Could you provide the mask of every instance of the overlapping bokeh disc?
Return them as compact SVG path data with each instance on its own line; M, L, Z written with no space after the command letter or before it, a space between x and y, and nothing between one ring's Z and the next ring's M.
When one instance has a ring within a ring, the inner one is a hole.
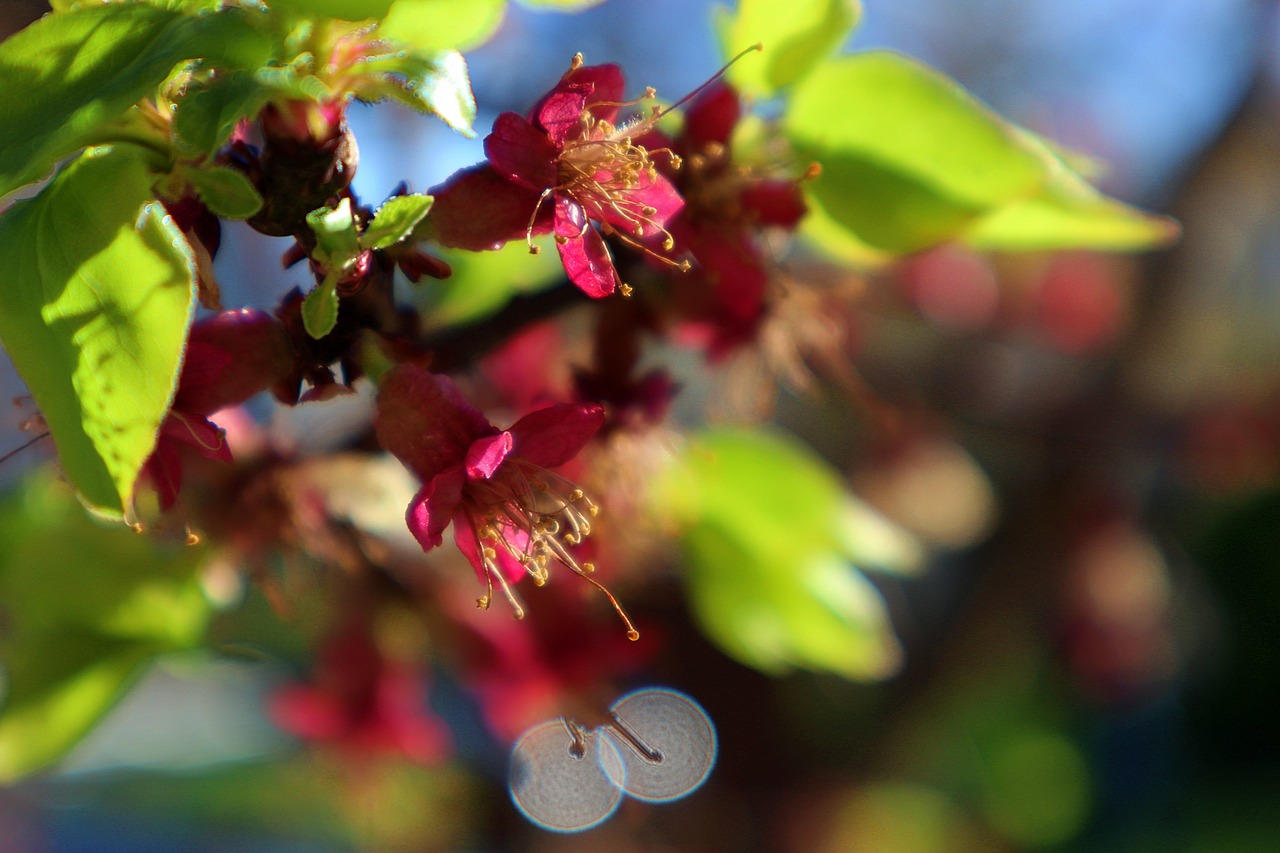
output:
M510 765L509 788L513 802L529 820L547 829L562 832L575 832L593 827L612 815L622 798L623 790L618 780L626 780L626 770L615 744L597 731L578 731L577 738L582 748L574 749L575 735L563 720L552 720L534 727L521 736L513 748Z
M708 715L694 700L683 694L669 689L648 688L635 691L619 699L610 709L618 725L606 725L597 730L604 740L614 743L620 762L602 766L616 786L637 799L660 802L677 799L693 791L703 783L714 765L717 749L716 733Z

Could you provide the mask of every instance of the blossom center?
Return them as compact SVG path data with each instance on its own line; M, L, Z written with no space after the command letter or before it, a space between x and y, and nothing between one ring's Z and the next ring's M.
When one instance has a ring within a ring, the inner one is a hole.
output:
M572 482L526 460L515 458L506 460L500 475L488 480L475 480L469 484L465 501L465 511L476 537L490 590L477 603L486 608L492 597L492 581L496 577L519 616L524 614L507 584L499 562L501 554L519 563L538 587L548 582L552 562L564 566L603 592L624 622L630 639L638 639L639 634L612 594L590 575L596 570L592 563L579 561L570 550L592 534L592 520L599 514L599 507Z

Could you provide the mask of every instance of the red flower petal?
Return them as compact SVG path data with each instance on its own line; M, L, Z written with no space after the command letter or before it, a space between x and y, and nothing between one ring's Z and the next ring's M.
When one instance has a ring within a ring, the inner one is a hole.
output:
M742 207L753 214L757 222L762 225L794 229L808 210L800 188L795 181L762 181L750 184L743 189L739 197Z
M453 529L455 545L473 567L481 583L487 583L486 573L481 554L481 549L474 528L465 513L459 513L454 519ZM514 583L524 576L526 572L523 566L509 555L502 547L497 547L495 556L495 560L504 578L510 583ZM528 542L527 534L514 528L504 528L503 533L505 539L517 548Z
M754 319L763 311L763 303L768 281L764 260L750 236L746 232L733 230L726 233L713 230L699 230L689 233L686 243L699 264L701 273L710 281L715 299L714 313L722 312L735 319Z
M406 513L407 526L424 550L428 551L441 544L443 532L454 514L461 500L465 477L462 468L458 466L434 478L411 500Z
M577 455L582 448L603 424L605 416L602 406L592 404L562 404L534 411L517 421L509 430L514 439L514 454L543 468L553 468L564 464Z
M740 119L740 106L738 96L730 86L719 81L698 97L685 113L685 120L681 136L684 151L690 153L698 152L710 143L727 145L733 130Z
M586 108L587 101L594 91L592 85L567 84L563 80L536 105L532 114L534 125L545 133L550 142L559 148L568 140L578 138L582 131L580 119Z
M499 434L478 439L468 449L465 462L466 474L473 479L490 479L512 451L513 438L510 432L503 432Z
M474 440L499 432L481 413L466 401L451 380L410 364L404 364L390 370L383 379L378 398L374 421L376 434L381 445L427 483L451 468L461 467Z
M246 308L221 312L192 325L182 371L172 407L176 411L205 416L225 407L243 402L285 376L293 366L293 356L284 327L276 318L262 311Z
M541 191L557 184L556 161L560 149L545 134L533 126L523 117L513 112L504 112L495 120L492 131L484 141L485 154L494 170L504 177L530 189Z
M599 203L593 198L578 199L587 203L588 214L591 218L604 222L632 237L649 238L661 233L661 227L684 207L684 201L675 187L664 175L657 173L652 176L641 174L637 186L625 191L629 204L622 208ZM636 210L641 207L654 208L654 213L641 216ZM606 184L610 177L606 172L603 176L598 173L597 179Z
M165 513L175 504L181 487L182 479L182 465L176 443L164 439L163 430L154 450L144 465L141 474L149 479L156 491L160 510Z
M536 126L546 132L552 142L560 146L568 139L578 138L581 133L580 116L587 108L597 120L615 122L623 98L624 82L621 70L617 65L606 64L597 66L585 66L566 73L556 85L534 108L530 115Z
M599 298L611 294L620 282L607 247L595 229L588 224L585 213L580 205L572 199L565 196L557 196L555 204L555 229L557 236L557 247L568 278L589 296Z
M494 250L510 240L523 239L535 210L539 208L540 192L524 187L504 177L487 164L456 172L443 186L431 190L435 200L427 219L430 237L441 245L475 251ZM544 204L535 220L534 233L546 233L550 230L551 212Z

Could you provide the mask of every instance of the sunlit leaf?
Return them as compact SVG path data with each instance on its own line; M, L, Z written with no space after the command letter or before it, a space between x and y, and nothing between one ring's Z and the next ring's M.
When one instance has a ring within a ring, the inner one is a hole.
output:
M581 10L602 4L606 0L516 0L522 5L535 9L542 9L567 12Z
M451 265L453 273L447 280L430 282L419 289L419 302L426 324L435 328L472 322L498 311L515 295L543 290L563 280L563 268L555 252L546 247L538 254L531 254L523 241L513 241L494 251L482 252L444 251L439 254Z
M1083 247L1120 251L1144 249L1167 244L1176 238L1181 231L1177 222L1167 217L1146 213L1100 193L1077 175L1063 169L1053 172L1044 190L1035 197L1007 205L984 217L963 235L964 241L978 248L1012 250L1038 250Z
M238 10L196 16L143 4L93 5L47 16L0 44L0 115L0 196L46 173L56 161L90 141L94 133L158 87L179 61L197 56L228 67L253 67L269 58L269 43L251 26L249 13Z
M418 111L434 114L464 135L471 136L476 107L465 59L456 51L446 51L436 54L425 54L415 50L370 58L366 63L366 70L380 72L384 75L381 82L362 86L360 96L370 99L392 98Z
M122 147L90 150L66 168L35 198L17 203L0 220L0 267L6 270L6 286L0 289L0 339L47 421L67 476L88 504L105 513L120 516L129 505L137 475L154 446L156 434L172 395L194 301L194 260L184 237L151 194L152 177L138 148Z
M271 7L286 9L305 17L327 17L353 21L357 21L384 17L393 4L394 0L272 0Z
M729 70L728 77L739 89L750 94L768 96L795 82L833 54L848 37L858 22L861 11L859 0L739 0L736 11L730 14L720 7L717 26L723 53L729 57L758 42L764 46L763 54L742 59Z
M397 0L379 26L378 36L429 53L451 50L465 51L479 46L489 40L501 24L507 4L505 0Z
M0 506L0 593L6 628L0 643L4 687L0 715L0 781L10 781L57 760L117 700L143 663L158 653L193 646L202 635L209 608L193 570L203 556L201 549L175 543L162 544L120 526L105 526L86 515L67 489L47 473L31 479Z
M798 667L836 673L855 679L881 678L895 670L901 655L878 592L861 574L853 559L899 571L916 569L922 556L911 538L857 503L827 466L796 442L770 432L721 429L698 435L656 491L682 534L691 606L706 634L726 652L745 663L770 673Z
M344 197L334 208L325 207L319 208L307 214L306 221L316 239L316 247L312 256L329 265L347 264L355 260L361 250L356 224L351 207L350 199Z
M181 143L199 153L211 154L225 142L239 121L255 114L265 105L272 92L271 88L254 73L246 70L216 75L213 79L193 84L178 102L178 108L175 112L174 125Z
M336 325L339 311L339 300L336 288L336 277L330 276L315 286L306 296L301 307L301 311L304 327L310 337L317 339L322 338L329 334Z
M800 155L821 162L821 176L805 185L820 222L815 228L830 234L834 227L849 232L847 243L890 253L907 253L950 239L970 239L986 247L1011 249L1068 246L1094 246L1102 248L1144 248L1167 241L1175 231L1169 221L1146 214L1098 194L1043 142L997 116L947 77L911 59L890 52L873 51L828 62L798 83L785 117L785 128Z
M430 210L433 197L419 194L408 194L390 198L379 208L365 230L360 236L359 242L362 247L368 249L385 249L407 238Z
M810 246L833 260L865 268L871 268L884 265L893 259L894 254L873 247L861 239L852 231L834 219L821 207L812 204L801 222L798 231Z
M188 180L204 203L215 215L229 219L247 219L259 211L263 204L263 199L254 186L242 172L228 167L211 166L202 168L186 170L183 175Z

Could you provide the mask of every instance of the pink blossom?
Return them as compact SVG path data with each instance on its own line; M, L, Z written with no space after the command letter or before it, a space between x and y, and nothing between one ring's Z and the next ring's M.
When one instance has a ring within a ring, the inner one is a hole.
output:
M260 311L248 308L222 312L193 324L177 389L168 414L161 426L155 449L141 472L156 488L161 510L166 511L174 505L182 484L182 447L192 448L205 457L227 462L232 460L223 429L208 418L218 410L241 403L268 387L289 369L293 359L283 328L273 317Z
M634 141L656 121L658 114L634 124L615 125L623 99L623 77L617 65L582 66L580 55L552 90L539 101L527 118L511 111L499 115L484 144L489 163L456 173L444 186L433 191L435 202L429 218L433 236L444 245L481 251L523 236L552 233L569 279L591 297L602 297L620 289L629 292L619 277L602 235L611 235L643 251L652 252L645 244L657 240L670 249L666 223L684 203L672 183L657 170L651 151Z
M406 363L391 370L383 377L374 421L380 444L415 473L425 484L408 506L406 524L425 551L440 546L445 528L452 522L455 543L488 588L478 603L487 608L495 579L520 615L524 613L508 586L527 573L539 586L547 580L551 562L561 564L603 590L591 576L592 564L579 561L570 550L588 536L598 508L575 485L549 470L571 461L600 427L605 417L600 405L558 404L529 413L506 430L500 430L465 400L451 380ZM638 636L619 608L631 636Z

